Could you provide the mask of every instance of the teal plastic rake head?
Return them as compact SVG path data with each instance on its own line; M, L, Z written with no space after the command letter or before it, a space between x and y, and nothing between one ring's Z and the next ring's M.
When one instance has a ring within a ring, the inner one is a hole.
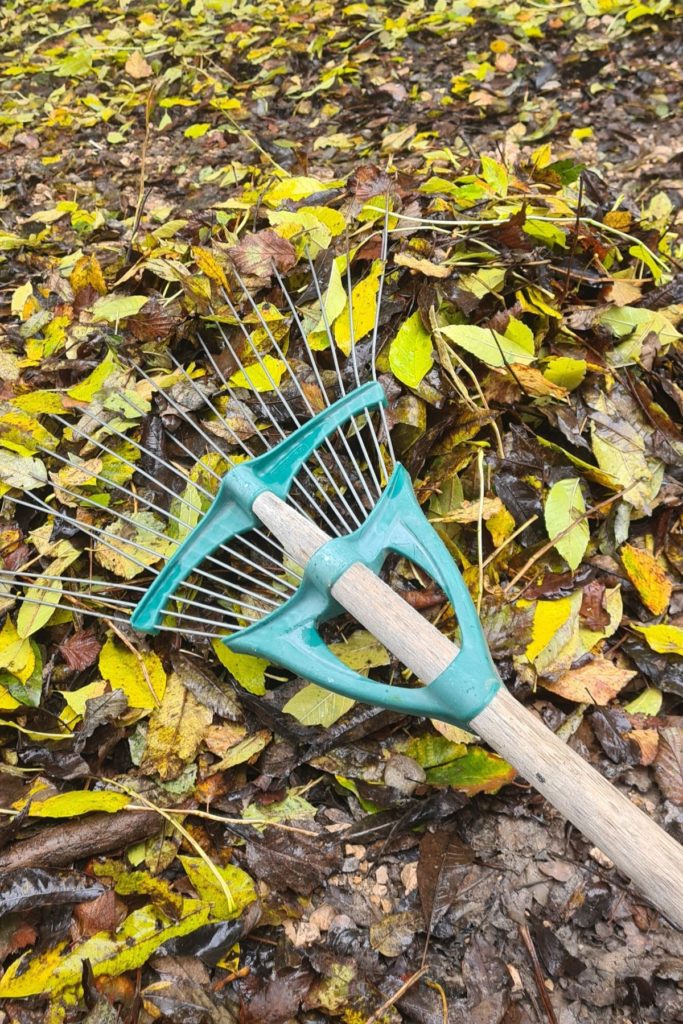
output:
M329 540L317 549L306 565L300 586L291 597L256 623L222 640L234 652L261 656L338 694L401 712L431 717L464 727L490 702L500 686L469 592L448 551L422 513L406 470L399 464L364 522L347 536ZM390 552L401 555L429 574L445 593L455 612L461 635L460 649L447 669L426 687L412 688L377 683L352 670L332 653L320 635L320 627L343 611L331 595L332 586L353 564L360 563L378 573ZM132 627L151 634L158 629L172 596L209 554L255 528L259 521L252 508L257 497L267 491L285 501L298 473L317 448L355 414L385 405L386 399L380 383L370 382L350 393L307 422L266 454L235 467L224 476L216 497L207 513L166 564L131 616Z

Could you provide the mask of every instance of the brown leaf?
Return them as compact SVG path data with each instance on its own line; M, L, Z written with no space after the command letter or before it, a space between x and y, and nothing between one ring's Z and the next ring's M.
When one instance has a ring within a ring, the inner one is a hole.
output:
M180 317L177 306L163 304L159 296L153 293L139 313L127 320L127 330L138 340L144 342L159 342L166 339L180 322Z
M602 581L594 580L583 587L582 600L579 615L587 629L594 631L601 631L609 624L610 618L609 613L603 603L606 590L606 586Z
M229 252L239 273L265 282L269 281L272 274L273 264L282 273L289 271L297 262L296 252L291 242L277 234L273 229L268 228L257 232L245 234L237 246L230 247Z
M607 705L625 685L636 675L636 671L618 667L610 661L600 656L595 656L589 663L563 673L556 681L543 681L543 687L564 698L578 702L592 703L602 706Z
M152 68L139 51L134 51L129 57L125 64L125 70L129 76L137 80L150 77L154 73Z
M445 830L426 834L420 844L420 855L418 863L418 888L426 927L429 932L450 907L456 897L462 878L461 866L471 864L474 858L472 849L451 832Z
M57 649L70 670L75 671L81 671L95 663L101 649L102 645L91 629L81 629L70 635L62 644L58 645Z
M679 805L683 805L683 727L672 727L661 730L659 737L660 741L658 753L654 765L655 777L661 791L670 800Z
M303 895L310 895L339 865L339 853L324 845L324 841L302 836L283 833L269 827L258 842L248 842L247 847L247 863L250 873L277 891L288 889Z
M95 900L78 904L74 908L75 929L78 938L92 936L102 931L114 932L127 915L128 910L124 901L118 898L113 889L104 893Z

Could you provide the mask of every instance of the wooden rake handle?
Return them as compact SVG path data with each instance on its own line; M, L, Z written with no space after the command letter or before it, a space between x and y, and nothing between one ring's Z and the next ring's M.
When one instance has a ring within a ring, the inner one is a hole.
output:
M488 706L470 722L473 729L547 799L616 865L671 922L683 930L683 847L672 838L517 701L502 687ZM451 664L459 649L370 570L358 562L349 568L332 587L332 596L426 684L431 682ZM305 565L315 551L330 539L321 529L269 492L258 496L252 510L297 561Z

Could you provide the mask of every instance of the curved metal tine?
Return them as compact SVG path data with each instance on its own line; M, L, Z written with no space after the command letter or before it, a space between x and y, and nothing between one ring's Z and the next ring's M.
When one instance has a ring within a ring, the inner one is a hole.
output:
M314 497L307 491L302 482L295 478L293 484L336 536L341 535L338 527L334 525ZM277 431L282 439L287 436L280 425L274 417L258 391L253 392L262 410L263 414ZM238 367L244 372L245 368L217 318L215 322L224 344ZM249 334L229 299L226 300L242 331L251 343ZM336 506L330 501L329 496L321 492L328 502L342 524L344 530L348 531L348 527ZM316 490L320 490L320 486L309 467L305 464L304 469L307 475L312 481ZM289 501L302 515L308 515L290 494ZM231 388L226 382L226 387ZM221 379L225 379L221 373Z
M272 268L281 289L284 295L300 335L317 382L326 404L329 408L331 402L323 383L316 359L310 346L304 327L292 298L274 262ZM374 500L371 495L364 475L350 446L344 432L341 428L337 428L336 432L352 463L370 504L371 509L374 505ZM345 479L364 515L367 516L368 509L364 506L362 500L348 476L342 463L341 468ZM330 346L334 346L334 339L327 330ZM312 265L314 279L316 278L315 271ZM343 382L339 382L343 392ZM355 423L355 416L351 421Z
M59 593L67 596L82 597L87 600L98 600L97 596L85 594L81 592L58 590L53 586L36 584L33 584L30 589L49 592L50 593ZM171 615L183 620L200 623L204 625L210 624L214 621L180 612L173 610L165 609L164 614ZM117 598L107 597L101 603L110 604L119 608L123 608L133 611L136 606L135 602L127 601ZM227 613L232 617L236 617L234 613ZM216 624L221 625L220 620L216 619ZM23 600L26 598L22 597L17 599ZM15 583L14 586L20 586Z
M385 206L385 210L380 257L382 261L382 269L378 288L377 309L371 343L372 365L371 369L373 380L377 380L376 358L377 354L377 342L379 323L379 319L388 259L389 213L389 195L387 191ZM391 461L391 467L396 466L396 459L390 435L386 413L384 407L380 405L380 416ZM386 464L383 457L381 462L386 475Z
M95 439L79 428L71 425L56 413L54 417L66 427L87 439L91 443L112 456L159 487L173 499L177 500L186 507L196 511L196 507L189 501L159 480L153 475L110 448L101 441ZM140 451L154 457L148 449L128 437L88 410L84 410L85 415L95 422L103 426L126 443L132 444ZM137 494L137 499L156 511L164 518L169 518L184 526L182 519L169 511L162 509L148 498ZM209 560L223 568L228 569L249 580L249 575L217 559L215 555L210 555ZM125 487L95 473L90 474L130 497L130 493ZM246 562L252 568L256 567L255 563L238 552L233 551L226 545L220 545L234 557ZM58 453L37 446L42 450L61 461L71 468L74 464ZM279 579L278 575L264 568L258 567L263 574L274 579ZM211 499L211 493L195 484L198 490L202 490ZM112 508L112 514L119 515ZM59 488L68 493L65 488ZM188 479L180 474L181 478Z
M283 564L278 559L245 538L242 538L242 542L261 556L281 569ZM183 479L187 480L212 502L214 495L201 484L191 481L186 475L175 469L172 463L167 464ZM276 549L288 558L289 556L282 546L266 533L256 528L254 532L267 541ZM173 436L173 444L177 445L190 458L196 461L196 455L178 438ZM206 464L204 469L219 483L222 477ZM254 562L244 556L240 555L243 560L260 571L264 571L261 566L257 566ZM126 401L144 416L144 413L128 395ZM147 451L138 442L128 439L142 451ZM233 554L229 546L222 544L219 548ZM303 573L292 569L293 574L301 579ZM279 574L270 572L271 576L280 579ZM201 345L205 347L200 337ZM226 455L226 460L230 461Z
M235 317L243 334L263 371L297 427L301 424L272 377L262 357L252 340L250 334L228 296L226 290L222 289L225 300L231 312ZM340 511L331 499L328 493L323 489L308 465L304 464L303 469L306 475L314 484L314 493L319 492L339 520L342 528L345 532L349 532L349 527ZM294 483L307 499L312 506L337 536L341 535L339 529L331 523L329 518L315 499L306 489L301 481L295 478ZM258 391L254 389L254 393L265 416L277 430L283 439L287 436L274 417ZM238 368L248 377L245 366L224 332L219 325L220 333ZM323 470L330 477L316 450L314 457Z
M101 510L102 506L87 495L80 494L59 483L56 488L63 493L72 497L78 501L86 503L90 507ZM236 592L254 596L250 591L231 583L227 583L219 577L205 570L197 568L194 573L219 583L226 588L232 587ZM216 559L212 556L208 556L207 560L215 563L220 567L252 582L253 578L240 570ZM108 507L106 511L118 519L140 530L140 525L130 516L118 510ZM148 525L143 527L144 531L163 540L179 546L181 542L174 540L152 526ZM139 500L143 501L151 507L182 525L182 519L170 513L166 513L147 499L140 495ZM125 487L107 480L96 473L90 473L93 477L113 486L122 491L130 498L130 493ZM154 552L134 539L121 538L122 542L136 547L149 553ZM65 457L55 452L47 453L66 463L70 467L74 466ZM279 591L262 582L262 586L281 596ZM39 476L32 474L27 474L32 476L40 482ZM39 451L47 451L40 446L36 446ZM135 466L126 460L122 459L127 465ZM157 558L166 557L157 552ZM106 447L102 446L103 450L110 451Z
M184 410L166 393L156 385L153 379L146 374L144 370L136 364L132 363L136 370L155 387L158 393L162 394L165 399L178 413L221 457L225 457L223 453L214 441L204 433L204 431L188 417ZM338 529L331 523L329 519L315 501L304 488L300 486L303 494L324 519L336 535L340 535ZM257 391L255 392L263 408L273 424L276 425L282 437L286 436L280 427L268 412L266 407ZM335 506L331 503L332 510L339 514ZM240 367L241 365L237 357L233 356ZM311 473L310 475L315 484L315 479ZM258 531L261 536L262 531ZM226 344L229 344L226 338Z
M251 307L258 318L259 322L266 333L278 356L285 364L291 380L311 416L315 413L310 401L263 315L243 281L237 270L233 267L233 271L238 282ZM359 520L336 481L323 465L325 474L345 508L358 527L367 515L367 511L329 438L324 442L350 492L354 497L361 511L362 520ZM316 371L315 362L307 346L311 367ZM319 381L323 392L327 398L321 381ZM337 432L344 437L339 429ZM255 346L251 345L255 352Z
M260 434L261 439L267 450L271 451L273 447L259 429L249 409L237 397L234 390L219 367L202 337L198 333L197 337L205 354L209 360L218 378L232 400L236 401L243 409L245 417L254 431ZM295 479L294 484L314 508L321 513L326 522L335 533L339 535L338 531L314 502L310 494L299 481ZM238 361L234 350L225 333L220 323L217 319L215 322L224 344L235 360ZM290 494L289 501L291 505L303 515L308 516L301 506ZM280 434L284 438L285 434L274 420L266 408L265 413L269 418L271 423L276 426ZM295 573L302 579L302 573Z
M306 253L312 278L317 296L320 303L323 322L330 344L334 367L342 395L346 393L342 375L335 341L324 304L319 280L309 253ZM374 476L372 462L368 455L367 451L354 417L352 421L356 437L359 442L371 474ZM350 320L351 350L355 353L355 339L353 335L353 326L351 293L349 289L347 301ZM356 469L366 491L371 507L374 507L375 501L370 492L364 475L356 463ZM363 409L367 419L370 419L367 409ZM348 246L347 248L347 271L349 266ZM378 486L377 491L381 497L381 487ZM359 377L356 372L357 383L360 387Z
M355 331L352 309L352 288L350 251L348 245L348 234L347 237L347 254L346 273L349 316L349 325L351 344L352 365L357 383L360 381L360 377L357 358ZM367 425L373 440L378 459L378 473L384 471L384 475L388 478L381 453L381 449L372 418L366 406L364 411ZM379 494L382 492L382 486L375 473L373 462L364 445L363 448L372 477ZM382 297L378 287L376 304L375 325L379 322Z
M37 506L13 497L14 502L37 511L44 511L51 515L59 517L97 541L104 544L121 557L121 548L105 540L105 536L111 536L101 529L90 524L85 524L53 508L36 496L42 506ZM137 541L131 539L121 538L121 543L153 556L155 561L163 560L164 556L156 552ZM158 575L158 571L142 562L133 555L126 552L122 557L148 572ZM221 594L195 583L191 583L191 589L206 594L214 600L221 599ZM227 589L230 585L221 579L208 573L197 570L198 574L218 582L220 586ZM240 604L244 607L257 611L261 609L240 600ZM242 592L237 587L233 587L238 593ZM248 594L265 601L257 595ZM166 539L165 535L158 534Z
M121 616L109 615L104 611L58 602L41 601L33 598L25 597L20 599L30 604L91 616L107 623L113 622L130 627L130 620ZM184 629L180 627L161 624L157 628L159 632L168 632L190 636L200 636L210 639L214 639L222 634L192 629ZM235 632L245 628L238 620L235 625L229 624L231 631ZM73 595L75 600L81 599L84 595ZM244 616L239 616L247 621L259 621L257 620L249 620Z
M120 583L96 580L90 578L34 572L25 572L20 569L8 575L5 570L0 570L0 581L6 578L13 579L16 586L22 585L19 579L40 580L50 580L54 582L67 583L101 587L105 590L115 589L144 594L148 588L128 583ZM209 605L197 600L193 597L182 597L175 593L168 599L178 603L215 612L216 605ZM215 597L216 602L230 601L234 604L236 599L227 594L222 595L217 593ZM286 599L286 595L281 595L281 603L266 601L275 607L279 607ZM84 595L96 600L100 595L95 592L91 591ZM190 590L194 590L193 584L183 584ZM55 588L39 587L35 585L37 589L53 589ZM267 601L257 594L256 598ZM130 607L135 607L135 603L131 603Z

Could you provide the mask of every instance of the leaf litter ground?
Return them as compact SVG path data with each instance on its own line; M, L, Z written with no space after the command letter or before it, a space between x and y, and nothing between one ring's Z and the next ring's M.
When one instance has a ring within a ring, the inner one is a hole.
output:
M173 375L169 352L188 364L196 332L237 267L274 324L282 298L272 284L272 261L292 286L305 280L309 251L326 282L325 309L342 352L351 345L343 260L351 246L355 335L360 344L374 320L378 288L377 237L389 203L391 265L380 318L380 369L390 390L393 438L421 499L469 583L501 673L513 692L672 833L681 837L683 646L681 480L681 152L681 6L671 2L392 4L196 3L8 3L0 15L0 237L2 558L10 572L26 565L53 576L83 565L78 543L49 524L41 530L12 497L45 481L91 496L98 478L126 482L55 419L95 404L159 454L175 424L156 407L140 418L125 403L120 355ZM0 692L3 741L0 928L5 971L0 987L8 1020L381 1021L571 1022L681 1019L683 952L680 937L504 763L462 734L349 703L216 645L137 642L86 617L3 598ZM96 569L121 582L136 574L124 539L144 538L160 558L169 548L139 510L134 533L94 553ZM330 640L353 666L381 674L392 670L387 652L347 620ZM417 588L409 566L397 564L393 581L428 616L444 613L439 593ZM310 296L308 330L323 343L322 309ZM77 455L78 470L51 459L45 450ZM145 398L144 380L124 380L133 398Z

